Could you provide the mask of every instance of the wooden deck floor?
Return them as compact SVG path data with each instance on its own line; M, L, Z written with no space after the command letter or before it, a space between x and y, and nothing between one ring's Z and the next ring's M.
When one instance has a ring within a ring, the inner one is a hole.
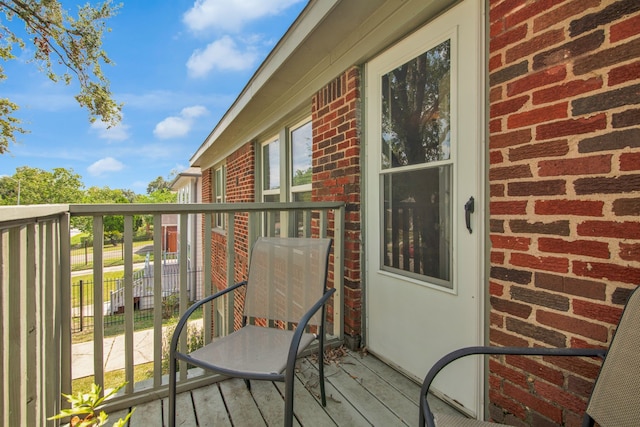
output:
M325 368L327 395L327 406L323 408L319 401L318 371L315 363L311 358L301 359L297 376L294 402L295 426L416 426L418 422L418 407L419 385L394 370L373 356L350 352ZM242 379L230 379L205 387L179 394L177 404L177 425L186 427L203 426L283 426L284 384L252 380L252 391L248 391ZM144 427L167 426L168 402L164 399L145 404L137 407L130 421L130 427ZM454 411L440 401L434 402L440 411ZM110 420L116 420L121 414L114 414Z

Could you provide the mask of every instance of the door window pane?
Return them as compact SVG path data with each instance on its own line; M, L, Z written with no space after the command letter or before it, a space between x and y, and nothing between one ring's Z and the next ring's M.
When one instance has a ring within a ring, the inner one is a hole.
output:
M385 174L383 181L384 189L383 240L383 269L424 280L428 277L430 282L447 287L451 287L451 212L451 164L438 167L412 171L391 173Z
M442 286L451 288L452 227L451 222L451 200L452 177L450 95L451 81L450 40L446 40L381 77L382 102L381 107L381 155L383 210L381 266L386 270Z
M450 159L450 88L451 84L450 63L450 39L384 75L381 80L382 96L382 168L386 169Z

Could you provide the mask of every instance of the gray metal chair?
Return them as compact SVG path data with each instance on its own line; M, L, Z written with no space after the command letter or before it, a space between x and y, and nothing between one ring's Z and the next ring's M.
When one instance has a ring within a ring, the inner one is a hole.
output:
M325 306L335 290L326 287L329 251L332 243L331 239L297 238L259 238L252 248L247 281L239 283L195 303L185 313L178 322L172 338L170 354L169 403L169 426L175 426L176 378L177 360L231 377L243 378L250 388L250 380L285 381L285 426L293 425L293 391L295 380L295 362L300 353L315 340L319 341L319 364L320 386L322 405L326 406L323 359L325 332ZM220 297L243 287L246 289L244 297L243 318L243 327L190 353L178 352L179 338L191 314L199 307Z
M471 427L476 426L499 426L500 424L491 423L447 415L433 414L427 401L427 396L431 383L440 370L455 360L468 355L510 355L565 356L598 356L604 359L583 419L582 427L593 426L595 421L602 427L640 426L640 351L638 350L640 342L640 292L637 287L629 298L613 339L608 350L594 349L563 348L559 349L505 347L469 347L460 349L446 355L435 364L427 374L421 388L420 403L419 425L432 427L439 426Z

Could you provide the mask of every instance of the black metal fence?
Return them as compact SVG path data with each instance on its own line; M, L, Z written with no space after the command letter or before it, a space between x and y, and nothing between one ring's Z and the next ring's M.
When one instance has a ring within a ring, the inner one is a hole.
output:
M72 247L70 256L72 268L76 270L85 268L90 269L93 263L93 249L86 241L85 243ZM115 244L105 243L102 255L103 262L110 263L124 261L124 245L115 242ZM134 245L134 262L143 262L148 254L151 258L153 255L153 242L140 242Z
M93 329L94 310L96 309L94 302L94 295L95 285L92 280L72 280L72 334ZM154 287L153 266L149 264L133 274L134 318L135 322L153 321ZM123 277L105 278L102 283L103 291L103 320L105 329L124 325L124 282ZM169 318L177 314L179 300L179 270L177 262L165 262L163 263L162 284L162 312L163 318ZM187 274L189 298L191 302L202 297L202 271L198 269L189 269Z

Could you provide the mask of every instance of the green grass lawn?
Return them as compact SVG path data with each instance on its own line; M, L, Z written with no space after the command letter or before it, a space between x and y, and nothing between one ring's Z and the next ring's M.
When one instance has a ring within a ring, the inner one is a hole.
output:
M104 390L114 388L125 381L125 369L104 372ZM153 362L137 365L134 368L134 383L147 380L153 378ZM72 381L72 392L75 394L79 392L84 393L89 392L94 381L94 375L76 379Z
M71 267L72 271L88 270L93 268L93 246L90 245L85 248L83 247L71 250ZM120 265L124 264L122 253L122 242L115 245L105 245L103 249L103 266L106 267ZM133 242L133 250L134 248L133 259L134 263L144 262L146 258L146 254L136 253L136 249L151 245L153 245L153 240L145 240ZM82 238L88 236L82 233L72 237L71 243L72 247L82 243ZM153 252L150 252L150 260L153 260Z
M118 314L110 316L109 323L104 326L104 337L107 337L124 334L124 314ZM89 326L85 330L78 332L72 334L72 344L91 341L93 340L93 326ZM152 315L144 318L134 320L134 331L139 331L153 328L154 322ZM177 313L175 315L163 320L162 324L165 326L176 324L178 320ZM189 319L197 319L202 318L202 308L198 308ZM90 324L94 324L92 320Z

